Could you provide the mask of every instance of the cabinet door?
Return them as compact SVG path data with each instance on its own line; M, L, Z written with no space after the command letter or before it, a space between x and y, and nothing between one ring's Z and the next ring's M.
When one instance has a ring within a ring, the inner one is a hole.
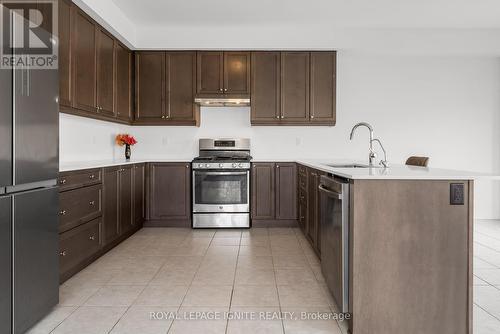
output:
M134 220L133 222L136 227L142 225L144 218L144 199L145 201L144 195L145 183L144 185L145 177L145 169L144 164L134 165L134 188L133 186L134 194Z
M115 67L114 60L114 38L101 29L97 29L97 113L107 116L114 116L114 71Z
M72 13L70 0L62 0L58 2L58 16L59 49L58 53L59 61L58 59L59 81L59 105L70 107L72 106L71 90L72 86L71 81L71 66L72 62L71 58L71 25L72 21L71 17Z
M288 123L300 123L307 122L309 119L309 52L281 52L281 120Z
M120 168L116 167L111 167L109 168L105 168L103 174L103 230L104 243L108 244L114 240L119 236L119 172Z
M316 170L310 169L308 171L308 216L306 230L306 234L314 247L317 243L317 196L317 190L318 184L318 175Z
M224 52L224 93L231 94L250 94L250 52Z
M169 103L167 107L167 118L174 121L178 120L182 121L189 120L195 121L195 111L196 106L194 102L196 75L196 52L177 52L175 53L168 53L166 56L168 67L167 88L166 86Z
M74 27L72 35L72 39L73 73L74 82L73 107L90 112L97 112L96 103L96 28L94 23L89 17L74 6L73 7Z
M293 220L297 219L297 171L295 163L277 163L276 166L276 219L280 219Z
M310 69L311 73L310 94L310 118L311 122L324 124L335 125L336 117L336 52L311 52L310 57L311 64Z
M115 92L115 104L116 116L120 119L126 121L131 121L132 119L131 97L132 89L132 53L124 46L117 42L115 44L116 74Z
M165 103L164 99L165 67L165 54L162 52L138 52L136 56L136 120L141 121L157 121L164 118L164 109Z
M119 197L120 213L119 217L120 223L120 234L126 233L132 229L134 220L133 213L133 171L133 166L129 165L125 166L119 170Z
M191 214L190 203L191 194L190 167L190 163L155 163L150 165L150 186L151 192L150 196L151 202L151 218L160 220L165 219L189 220Z
M252 219L275 219L275 163L252 163L252 200L251 207Z
M252 124L267 123L279 123L280 117L280 52L252 52L251 64L251 120Z
M223 77L224 57L222 52L203 51L197 53L197 94L218 94L223 93Z

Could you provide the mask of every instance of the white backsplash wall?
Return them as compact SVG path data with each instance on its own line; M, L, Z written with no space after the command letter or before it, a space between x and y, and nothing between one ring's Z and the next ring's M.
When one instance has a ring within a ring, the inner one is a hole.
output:
M139 142L132 150L133 157L140 158L190 159L197 154L197 139L204 137L248 137L252 139L252 155L259 160L314 158L322 159L339 158L367 159L368 145L368 133L366 129L359 129L354 140L349 142L350 129L356 122L367 121L374 126L376 137L380 138L388 151L390 163L403 163L409 155L423 155L431 157L430 166L466 170L500 173L500 57L480 57L376 55L339 51L338 56L337 85L337 125L333 127L250 127L250 108L202 108L200 127L129 127L62 114L60 118L61 136L60 153L62 162L119 158L123 157L123 148L114 146L114 137L117 133L126 132L133 134ZM476 183L476 199L475 216L479 218L500 218L500 186L498 182L480 181Z

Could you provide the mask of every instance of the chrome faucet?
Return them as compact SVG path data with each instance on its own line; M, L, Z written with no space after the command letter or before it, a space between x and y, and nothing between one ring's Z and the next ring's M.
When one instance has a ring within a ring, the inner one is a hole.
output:
M352 129L350 135L350 140L352 140L354 136L356 129L361 126L367 127L370 132L369 133L369 165L374 167L377 156L377 155L375 151L373 149L373 142L377 142L380 146L384 154L384 160L382 160L378 163L381 165L385 168L389 168L389 164L387 158L387 153L381 142L378 138L374 138L374 131L372 126L368 123L364 122L360 122L355 125Z
M368 123L364 122L360 122L355 125L352 129L350 135L350 140L352 140L354 136L355 132L358 127L363 126L369 129L370 133L369 150L369 165L372 166L374 165L376 157L377 157L375 152L373 149L373 133L374 135L373 127Z

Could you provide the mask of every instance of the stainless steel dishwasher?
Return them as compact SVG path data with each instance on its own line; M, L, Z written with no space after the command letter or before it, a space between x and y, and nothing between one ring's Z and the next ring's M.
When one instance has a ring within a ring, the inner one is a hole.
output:
M321 264L322 272L328 287L337 305L339 312L345 313L349 312L349 195L350 185L348 180L329 176L321 176L319 185L320 197L321 250Z

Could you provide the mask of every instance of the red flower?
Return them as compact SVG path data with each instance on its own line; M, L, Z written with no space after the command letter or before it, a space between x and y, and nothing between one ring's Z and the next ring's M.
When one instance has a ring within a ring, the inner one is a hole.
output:
M116 137L116 141L117 145L122 146L126 144L132 146L136 144L137 143L136 139L128 134L118 134Z

